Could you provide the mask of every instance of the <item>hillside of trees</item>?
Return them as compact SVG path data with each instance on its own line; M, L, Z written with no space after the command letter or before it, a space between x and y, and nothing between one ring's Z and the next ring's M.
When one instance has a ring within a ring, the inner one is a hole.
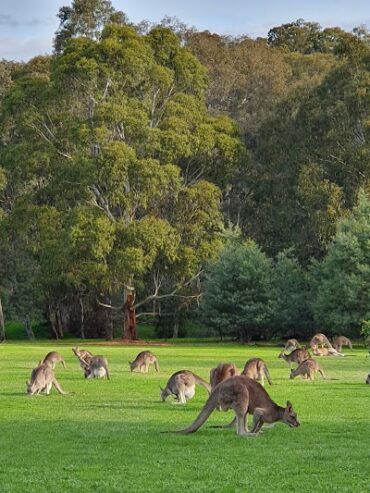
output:
M136 321L151 321L160 336L177 337L188 320L198 320L219 334L245 340L276 337L308 337L315 329L357 337L370 318L370 105L370 34L364 26L355 27L352 32L300 20L271 28L266 38L228 37L191 28L170 17L155 26L146 21L135 25L108 0L74 0L71 7L61 7L52 56L38 56L25 63L0 61L0 339L5 340L4 320L21 322L32 338L32 323L42 323L50 336L104 337L111 340L116 333L128 339L137 338Z

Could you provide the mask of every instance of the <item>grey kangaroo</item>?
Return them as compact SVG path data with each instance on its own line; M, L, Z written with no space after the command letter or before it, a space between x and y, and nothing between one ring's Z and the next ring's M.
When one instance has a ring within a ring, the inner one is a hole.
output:
M157 372L160 370L157 358L152 352L148 351L143 351L138 354L133 362L129 362L131 373L134 369L139 368L140 373L144 373L142 372L148 373L149 366L150 364L154 364L154 366Z
M196 431L203 425L210 415L218 406L223 410L233 409L236 416L232 422L228 427L233 426L236 422L237 434L240 435L257 434L264 423L274 423L278 421L282 421L291 427L297 427L300 425L295 412L291 403L288 401L286 407L278 406L270 397L262 385L244 375L228 378L215 387L195 421L187 428L178 432L181 433L192 433ZM247 423L247 413L253 414L253 424L251 432L248 432Z
M161 388L161 397L164 402L169 395L174 395L178 402L182 404L186 404L186 401L194 397L195 393L195 385L198 384L204 387L210 394L211 388L210 384L192 372L188 370L182 370L173 374L168 381L164 389Z
M242 374L257 381L260 381L263 386L264 384L264 377L266 377L270 385L272 385L271 378L269 372L265 363L262 359L258 358L252 358L246 362Z
M40 394L40 392L44 392L48 395L50 394L51 388L54 385L57 390L60 394L67 394L63 391L54 375L52 367L48 363L43 363L37 367L32 370L31 377L26 383L27 387L27 393L32 396Z
M56 364L59 363L61 363L65 369L66 367L64 359L58 352L52 351L47 354L43 360L42 363L46 363L48 364L54 369Z

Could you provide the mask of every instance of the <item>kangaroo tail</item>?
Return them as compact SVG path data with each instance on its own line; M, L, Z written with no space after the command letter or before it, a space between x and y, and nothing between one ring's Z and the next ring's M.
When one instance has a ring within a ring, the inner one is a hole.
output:
M264 365L263 369L265 376L268 381L271 386L272 384L272 382L271 377L269 373L268 368Z
M192 424L188 427L184 429L177 432L177 433L181 433L186 434L196 432L205 422L216 407L218 402L219 396L219 389L217 388L213 390L213 391L206 402L203 408L197 417Z
M67 395L67 394L68 393L63 391L55 377L53 377L52 382L55 387L60 394Z
M195 379L196 383L204 387L208 392L210 394L212 390L211 385L203 379L197 375L195 374L193 374L193 375Z
M160 368L157 360L155 360L154 363L155 368L158 373L160 370Z

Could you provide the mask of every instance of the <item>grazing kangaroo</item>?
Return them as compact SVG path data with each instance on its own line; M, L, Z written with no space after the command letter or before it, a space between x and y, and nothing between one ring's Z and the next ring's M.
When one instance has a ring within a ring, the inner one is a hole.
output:
M158 361L156 357L152 352L148 351L143 351L138 354L133 362L129 362L131 373L134 369L138 368L141 373L143 372L148 373L149 366L150 364L154 364L156 370L158 373L160 369L159 366Z
M56 363L61 363L65 369L66 367L64 359L58 352L52 351L47 354L43 360L42 363L45 363L49 365L53 370L55 367Z
M197 384L202 385L210 394L211 390L211 386L204 380L190 371L186 370L182 370L173 374L168 381L164 389L161 388L161 396L163 403L169 395L174 395L179 403L186 404L186 401L194 397L195 393L195 385Z
M295 369L291 369L290 379L294 379L296 376L301 375L305 379L314 380L314 373L319 372L324 380L326 379L325 375L320 366L314 359L311 358L304 361Z
M216 367L210 370L210 379L211 389L215 388L218 384L227 379L234 376L239 375L239 371L234 364L230 363L221 363Z
M300 348L300 345L297 339L292 338L287 341L284 348L285 351L292 351L295 349Z
M332 347L328 348L323 347L323 348L314 347L313 349L312 347L313 354L316 356L345 356L344 354L337 351Z
M309 344L311 348L317 347L320 345L323 347L327 346L325 347L331 348L332 346L328 339L325 335L321 333L317 333L317 334L313 336Z
M60 394L67 394L62 389L59 384L54 375L52 367L48 363L44 363L33 369L31 375L31 379L26 382L27 388L27 393L30 395L37 395L41 392L45 392L49 396L52 385L54 385L57 390Z
M298 365L304 361L305 360L311 357L309 353L306 349L300 348L293 350L290 354L286 355L283 350L278 357L283 359L288 363L290 367L293 362L298 364Z
M348 338L344 336L339 336L335 338L334 337L333 345L334 349L335 349L339 352L343 351L342 350L342 346L348 346L351 350L353 349L351 340Z
M203 408L193 423L187 428L178 433L192 433L198 430L205 422L213 411L219 406L223 410L233 409L236 415L229 427L236 423L237 427L237 434L241 435L256 434L260 431L263 423L273 423L281 421L292 427L298 427L300 424L291 403L288 400L286 408L277 405L269 396L265 389L257 382L243 375L231 377L222 382L214 388ZM246 418L248 413L253 414L253 424L251 432L248 434L247 422Z
M242 374L254 380L259 381L264 385L264 376L266 377L270 385L272 385L271 378L269 372L265 363L262 359L258 358L252 358L246 362Z
M106 358L102 356L92 356L89 360L89 362L85 364L84 369L85 378L105 378L110 379L110 376L108 368L108 362Z

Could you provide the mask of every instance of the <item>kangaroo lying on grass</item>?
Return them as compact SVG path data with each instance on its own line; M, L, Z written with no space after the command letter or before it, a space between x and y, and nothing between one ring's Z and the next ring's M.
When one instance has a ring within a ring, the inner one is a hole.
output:
M266 377L270 385L272 385L271 378L269 372L265 363L262 359L258 358L252 358L246 362L242 374L254 380L259 381L264 385L264 376Z
M325 335L321 333L317 333L317 334L313 336L309 344L311 348L317 347L320 345L323 347L327 346L325 347L331 348L332 346L328 339Z
M346 355L337 351L332 347L328 348L322 347L324 348L313 347L312 350L314 355L317 356L344 356Z
M284 351L292 351L295 349L300 348L300 345L297 339L292 338L287 341L284 348Z
M63 358L58 352L52 351L47 354L43 360L42 363L47 363L53 370L55 367L56 363L61 363L65 369L66 367L65 362Z
M233 409L235 413L236 417L228 427L233 426L236 422L237 428L237 434L242 435L257 434L264 423L273 423L281 421L292 427L298 427L300 424L291 403L288 400L286 408L277 405L269 396L265 389L257 382L243 375L228 378L215 387L197 418L188 428L179 431L178 433L192 433L196 431L203 425L210 415L218 406L223 410ZM251 432L248 432L247 423L247 413L253 414L253 424Z
M158 361L156 357L152 352L148 351L143 351L138 354L133 362L129 362L131 373L134 369L139 368L140 373L148 373L149 366L150 364L154 364L156 370L158 373L160 369L159 366Z
M89 360L89 362L85 364L84 368L84 372L85 378L105 378L110 379L108 367L108 362L106 358L102 356L92 356Z
M173 374L168 381L164 389L161 388L161 396L163 403L169 395L174 395L180 404L186 404L186 401L194 397L195 393L195 385L197 384L202 385L210 394L211 390L211 386L204 380L190 371L186 370L182 370Z
M234 364L230 363L220 363L218 366L210 370L210 382L212 390L220 383L225 380L234 376L239 375L239 371Z
M41 392L45 392L49 396L52 385L54 385L57 390L60 394L67 394L62 389L59 384L54 375L52 367L48 363L44 363L33 369L31 375L31 379L26 382L27 388L27 393L30 395L37 395Z
M301 348L297 349L296 349L289 354L288 355L284 353L284 351L281 352L278 357L283 359L288 363L290 367L293 362L298 364L298 365L304 361L305 360L311 357L310 353L305 349Z
M301 375L305 379L314 380L314 376L315 372L319 372L324 380L326 379L325 375L320 366L314 359L310 358L302 362L296 369L292 369L290 375L290 379L294 379L296 376Z
M342 351L342 346L348 346L352 351L352 343L350 339L344 336L339 336L333 339L333 348L340 352Z

